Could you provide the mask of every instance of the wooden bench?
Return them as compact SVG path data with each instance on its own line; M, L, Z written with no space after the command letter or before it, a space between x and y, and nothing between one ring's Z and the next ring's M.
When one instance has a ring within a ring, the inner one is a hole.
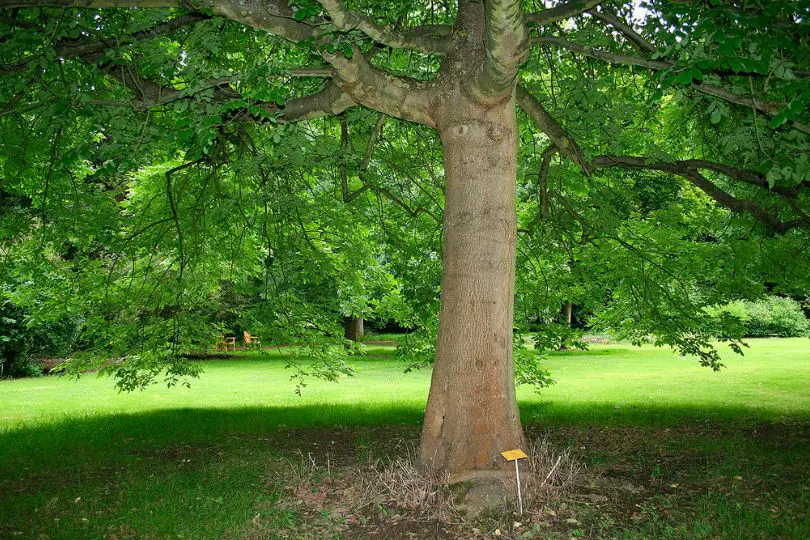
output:
M215 346L215 350L220 350L227 351L230 346L232 351L236 351L236 336L225 336L224 334L220 334L220 338L216 341Z
M247 331L243 331L243 337L245 345L245 349L261 349L261 340L256 336L252 335Z

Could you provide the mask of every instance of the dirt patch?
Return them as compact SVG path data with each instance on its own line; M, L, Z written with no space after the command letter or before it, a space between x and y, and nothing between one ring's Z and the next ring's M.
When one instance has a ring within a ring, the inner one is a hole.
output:
M614 342L609 336L595 335L586 335L581 338L582 342L590 344L609 344Z
M55 368L66 360L65 358L52 358L37 358L33 359L33 363L42 368L43 374L48 374Z
M193 360L210 360L229 359L233 359L238 358L236 355L224 353L222 353L196 352L198 353L188 353L183 355L183 358Z

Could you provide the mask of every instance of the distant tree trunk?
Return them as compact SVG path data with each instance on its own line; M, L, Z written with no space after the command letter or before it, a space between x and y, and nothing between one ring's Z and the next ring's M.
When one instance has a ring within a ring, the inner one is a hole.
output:
M446 100L447 106L439 116L438 128L444 148L446 199L444 230L444 262L437 350L421 442L420 457L422 465L429 470L450 473L452 482L473 478L486 469L497 469L506 465L499 452L523 446L524 441L515 394L512 349L516 219L515 207L517 135L514 97L484 107L460 92Z
M572 318L573 306L570 302L566 302L563 306L561 313L562 322L566 327L571 328L572 324ZM570 349L567 342L567 336L563 336L558 348L559 351L565 351Z
M567 303L563 306L562 313L563 323L570 329L572 325L572 310L573 306L571 303Z
M563 324L569 328L574 324L574 306L571 302L567 302L563 305L562 314Z
M364 337L364 319L360 317L351 316L344 319L344 335L346 339L357 342Z

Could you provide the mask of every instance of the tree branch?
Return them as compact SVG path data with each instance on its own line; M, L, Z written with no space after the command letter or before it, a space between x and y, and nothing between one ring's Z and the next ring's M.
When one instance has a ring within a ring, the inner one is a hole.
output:
M540 192L540 207L539 218L543 223L548 219L549 209L549 200L548 175L552 158L559 152L557 146L551 145L542 152L541 163L538 173L538 185Z
M527 17L527 21L532 24L539 26L543 26L576 16L589 10L594 8L605 0L569 0L569 1L543 11L531 14Z
M388 117L384 114L380 116L372 130L368 141L363 161L358 171L358 176L363 186L353 192L349 192L347 168L345 159L348 152L349 140L348 123L344 115L340 115L341 137L341 150L343 159L340 167L341 179L341 187L343 202L349 202L364 192L370 189L378 193L382 193L388 196L387 189L385 194L382 189L372 185L367 182L363 174L369 166L376 143L381 134L383 126Z
M322 56L335 70L334 84L353 99L356 103L394 117L434 127L437 126L428 108L431 83L395 76L371 65L357 47L353 47L353 53L349 59L344 54L332 54L322 51Z
M779 113L786 105L776 102L764 100L759 100L753 97L739 95L731 92L725 89L703 83L693 83L692 87L699 92L710 95L741 106L755 109L769 116L773 116ZM793 121L792 126L796 129L805 133L810 134L810 124Z
M41 26L31 22L18 19L14 18L15 17L0 16L0 24L4 24L8 26L26 29L42 30Z
M79 58L88 63L96 61L105 50L134 43L139 41L151 39L170 33L184 26L210 19L205 14L193 13L179 16L144 30L119 36L113 39L105 39L93 41L76 39L64 39L53 45L57 57L64 59L70 59ZM25 61L14 64L0 67L0 72L7 73L27 70L29 58Z
M392 26L378 24L372 17L348 11L340 0L319 0L326 10L334 27L341 31L359 30L378 43L393 48L414 50L427 54L442 54L446 51L447 43L444 38L431 32L412 31Z
M718 172L731 169L740 175L752 173L700 160L693 160L670 162L657 162L642 157L632 156L599 156L589 164L592 169L618 167L636 169L656 170L680 176L686 179L701 190L718 203L735 213L749 213L771 231L782 234L793 228L800 227L810 227L810 222L806 221L803 216L799 219L788 221L784 221L768 212L754 200L737 198L719 187L700 173L698 168L704 168L714 170Z
M558 151L563 155L571 159L576 163L587 173L588 165L578 144L566 131L548 112L539 101L521 85L517 86L516 97L518 104L523 111L530 116L537 127L548 136Z
M593 47L576 43L554 36L541 36L532 38L532 45L553 45L587 56L599 59L614 64L630 65L642 67L654 70L662 70L673 66L674 63L657 60L651 60L646 58L607 51L593 48Z
M549 137L553 145L543 152L540 174L541 184L547 174L551 157L556 151L577 163L586 174L595 169L617 167L654 170L665 172L683 177L719 203L735 213L748 212L769 229L780 234L797 227L810 227L810 222L806 218L806 214L799 209L800 218L792 221L783 221L769 213L753 200L737 198L717 186L700 173L700 170L710 170L736 180L766 189L768 188L767 180L759 173L705 160L694 159L670 162L660 162L637 156L600 156L589 162L585 161L582 151L576 142L548 112L537 99L526 91L522 86L518 86L517 93L518 104L532 119L537 127ZM795 187L776 187L772 190L786 199L794 210L795 200L801 189L810 188L810 183L806 181Z
M531 39L533 44L544 44L558 46L574 52L605 61L609 63L638 66L657 71L674 67L675 63L671 61L653 60L596 49L592 47L571 42L561 38L550 36L543 36ZM773 116L779 113L786 105L776 102L756 99L752 97L739 95L719 87L697 82L693 82L691 86L696 91L739 105L749 108L753 108L769 116ZM810 125L795 121L791 124L798 130L810 134Z
M651 53L655 51L656 47L639 33L629 24L622 20L614 13L606 9L601 11L594 9L587 13L607 24L611 25L624 35L638 50L645 54Z
M57 56L66 59L81 57L86 57L103 52L107 49L130 44L138 41L152 39L172 32L184 26L211 19L209 16L199 13L192 13L181 15L165 22L156 25L150 28L129 34L125 34L114 38L95 41L91 41L72 39L62 40L56 44L55 49Z
M215 14L254 28L266 31L292 41L304 41L317 35L315 29L308 24L293 20L294 12L286 0L207 0L198 4L190 0L0 0L0 8L31 7L94 8L181 8L210 7Z
M350 96L343 92L334 83L329 83L318 93L303 97L290 100L280 107L274 103L259 105L262 109L271 114L278 114L277 122L289 122L312 119L325 116L337 115L350 108L357 105Z

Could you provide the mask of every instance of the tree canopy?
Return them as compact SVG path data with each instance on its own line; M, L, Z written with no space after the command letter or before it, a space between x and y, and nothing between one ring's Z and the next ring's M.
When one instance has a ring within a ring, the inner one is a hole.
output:
M127 358L115 367L125 388L137 388L164 371L172 382L196 369L182 358L224 327L258 328L278 341L318 344L316 374L329 377L351 369L327 343L340 341L339 316L371 316L428 332L427 340L412 339L409 351L432 358L440 302L447 311L453 260L478 272L493 257L516 258L514 269L501 271L504 328L538 331L542 338L567 332L559 311L572 303L589 326L673 346L715 368L720 361L710 342L719 336L739 348L739 321L710 314L705 308L770 292L802 298L810 288L810 114L810 3L805 0L485 1L422 1L394 6L382 1L187 0L0 0L0 168L3 295L30 327L66 328L64 348ZM491 214L474 199L489 201L496 173L514 189L491 212L506 212L472 233L466 225ZM545 381L531 361L517 366L528 381ZM490 239L486 233L504 221L504 236ZM459 282L474 287L482 273ZM476 336L494 323L481 319Z

